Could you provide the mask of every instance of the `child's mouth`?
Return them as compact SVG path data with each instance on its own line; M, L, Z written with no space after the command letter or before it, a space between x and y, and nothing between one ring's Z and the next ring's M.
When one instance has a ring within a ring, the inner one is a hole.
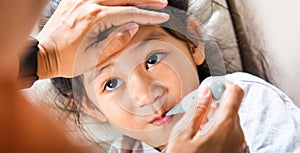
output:
M165 116L165 114L163 114L163 115L154 119L151 123L157 126L159 126L163 125L170 120L173 116Z

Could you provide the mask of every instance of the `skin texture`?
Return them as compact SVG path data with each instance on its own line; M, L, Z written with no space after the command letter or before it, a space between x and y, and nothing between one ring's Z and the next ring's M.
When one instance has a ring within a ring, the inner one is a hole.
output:
M212 138L213 132L201 137L197 135L201 124L205 122L207 109L211 99L211 94L207 87L199 90L204 90L204 94L200 95L198 101L194 102L198 107L192 108L184 117L186 121L193 121L179 124L176 124L183 115L175 115L171 117L164 117L164 114L173 107L187 94L193 90L198 88L199 83L198 76L196 72L196 65L201 64L204 60L203 46L197 47L191 44L182 41L165 32L162 28L155 26L147 26L140 28L133 40L124 49L108 58L104 63L98 64L97 69L83 75L86 90L88 95L95 107L90 107L85 110L87 113L103 121L105 117L124 134L149 144L161 150L165 148L170 139L172 144L168 147L168 152L185 152L189 149L193 152L211 151L212 152L239 152L244 141L244 137L239 124L237 112L243 96L243 91L238 87L229 83L225 84L231 88L238 88L230 91L233 93L226 93L230 98L226 100L230 106L234 104L234 107L226 106L225 116L218 121L217 127L213 128L220 138ZM147 61L151 55L156 55L161 56L160 59L149 67ZM111 79L117 80L119 82L114 89L108 87L106 83ZM229 136L233 136L237 138L229 148L225 147L229 143L224 139ZM220 134L220 129L226 127L228 134ZM183 144L187 144L188 148L177 148ZM155 121L159 116L164 119L159 119ZM207 146L207 142L212 143ZM148 35L152 35L151 39ZM99 110L103 113L102 115Z
M173 127L178 119L176 116L173 121L163 126L152 123L154 119L164 114L179 102L183 95L197 88L199 81L196 72L196 68L192 56L186 43L176 39L159 27L153 26L141 27L135 38L130 42L129 47L108 58L103 64L98 65L99 70L108 64L115 63L114 65L104 70L96 76L94 81L91 84L88 80L93 79L93 72L88 73L83 77L88 78L86 83L89 87L87 93L96 93L96 95L89 94L95 100L100 101L95 104L102 109L105 116L123 132L134 138L141 139L150 144L157 147L167 142L169 130ZM123 83L116 89L112 91L104 90L105 86L105 81L111 78L119 78ZM147 69L145 65L145 60L152 54L160 52L162 60L158 63ZM138 43L142 40L147 39L149 35L157 35L158 39L145 41L144 43ZM158 143L157 137L163 134L167 136ZM204 54L195 60L199 62L203 62ZM187 58L177 58L183 56ZM198 51L203 53L203 51L197 50ZM190 75L183 75L187 73Z

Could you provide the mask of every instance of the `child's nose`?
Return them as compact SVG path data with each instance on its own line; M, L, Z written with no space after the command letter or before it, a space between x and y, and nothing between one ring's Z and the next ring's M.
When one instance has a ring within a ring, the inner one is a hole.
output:
M148 104L156 102L161 99L160 97L164 95L166 91L165 87L163 86L161 82L158 82L155 78L151 76L151 73L142 69L136 68L131 74L128 81L128 90L131 97L134 102L138 103L140 107L141 107Z

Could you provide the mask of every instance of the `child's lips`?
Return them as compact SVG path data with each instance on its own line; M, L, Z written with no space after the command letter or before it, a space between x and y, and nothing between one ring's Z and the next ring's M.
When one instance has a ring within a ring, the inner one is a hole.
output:
M160 126L164 124L169 121L172 117L173 116L165 116L163 115L159 117L154 119L151 123L157 126Z

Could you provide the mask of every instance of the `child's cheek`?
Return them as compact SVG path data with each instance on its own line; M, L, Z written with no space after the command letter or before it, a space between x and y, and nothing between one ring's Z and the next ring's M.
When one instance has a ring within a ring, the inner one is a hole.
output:
M160 82L166 89L168 94L170 94L167 96L171 98L175 101L179 101L181 99L182 95L182 86L181 82L180 77L174 68L167 63L165 62L160 62L160 63L153 67L152 66L151 72L156 79L156 81Z

